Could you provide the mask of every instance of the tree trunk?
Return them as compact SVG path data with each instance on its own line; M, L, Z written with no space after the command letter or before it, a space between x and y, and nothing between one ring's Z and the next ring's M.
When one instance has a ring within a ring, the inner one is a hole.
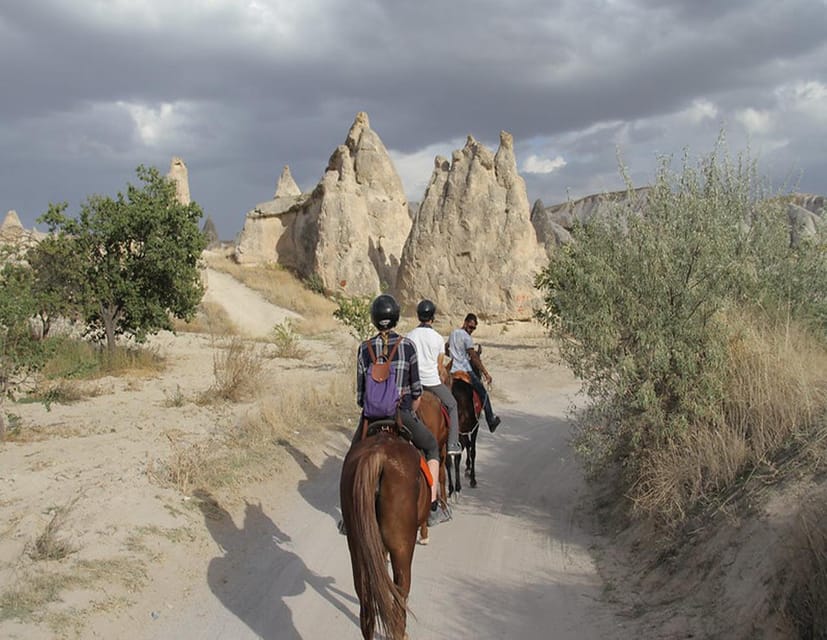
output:
M116 323L119 313L119 311L117 307L113 305L104 305L102 302L100 306L102 320L103 320L107 344L107 351L110 356L114 353L116 336L115 333Z

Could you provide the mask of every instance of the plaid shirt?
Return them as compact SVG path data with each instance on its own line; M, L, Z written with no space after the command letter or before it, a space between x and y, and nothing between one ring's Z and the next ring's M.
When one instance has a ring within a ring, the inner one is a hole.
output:
M411 409L413 400L422 395L422 389L415 346L410 340L392 331L389 334L387 348L383 350L384 344L379 333L371 339L376 359L380 360L383 354L387 357L394 345L400 340L403 340L396 352L391 366L395 374L396 384L401 396L400 409ZM371 361L367 346L367 340L360 345L357 356L356 400L359 407L363 407L366 375Z

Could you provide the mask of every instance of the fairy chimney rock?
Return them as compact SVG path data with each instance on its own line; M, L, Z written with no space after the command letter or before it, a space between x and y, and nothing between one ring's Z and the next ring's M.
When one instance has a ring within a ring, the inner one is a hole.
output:
M236 258L240 263L276 262L292 269L304 277L317 276L326 289L352 295L372 295L395 284L403 247L412 223L402 182L378 134L371 129L367 114L359 112L343 143L333 151L321 180L311 193L292 195L293 186L299 192L287 169L283 172L274 199L260 204L248 213L236 250Z
M0 231L5 235L18 235L20 234L25 230L16 211L14 210L9 210L6 215L3 222L0 226Z
M378 134L371 129L367 113L359 112L344 142L334 151L318 190L318 238L311 267L329 290L342 290L349 294L372 295L395 284L403 247L412 225L402 182Z
M301 191L294 179L288 165L285 165L278 180L274 198L289 197L301 196Z
M461 315L473 311L492 319L529 319L538 294L533 285L534 277L545 257L530 219L530 210L524 181L517 171L512 135L501 131L499 149L494 153L469 135L465 147L454 152L450 162L439 156L435 160L433 173L403 252L398 281L397 292L403 304L410 309L422 297L430 298L446 313Z
M191 201L188 180L188 171L183 159L177 156L173 156L170 165L170 169L167 175L176 185L176 198L181 205L189 205Z

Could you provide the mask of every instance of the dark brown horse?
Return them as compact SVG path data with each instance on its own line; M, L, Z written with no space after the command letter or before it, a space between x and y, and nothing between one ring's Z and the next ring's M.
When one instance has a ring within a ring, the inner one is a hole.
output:
M477 486L475 471L476 443L479 426L479 415L475 408L473 387L462 379L454 378L451 385L452 393L457 401L458 409L459 435L460 443L466 453L466 461L465 472L469 477L469 482L472 489ZM456 456L448 463L448 496L458 500L461 491L460 470L460 456Z
M407 599L411 584L411 568L418 526L427 521L430 499L430 490L420 468L420 452L409 443L393 433L381 432L354 443L345 458L340 483L341 508L351 559L355 589L360 603L360 625L364 640L372 640L377 621L389 640L403 640L406 636ZM394 579L389 576L386 563L389 555Z
M438 498L442 503L444 509L448 511L446 487L446 476L445 465L449 427L448 420L442 408L442 403L437 395L429 391L425 391L422 396L417 413L420 419L434 436L439 447L440 464L439 478L433 478L434 482L439 482ZM420 544L428 544L429 539L427 519L420 527Z

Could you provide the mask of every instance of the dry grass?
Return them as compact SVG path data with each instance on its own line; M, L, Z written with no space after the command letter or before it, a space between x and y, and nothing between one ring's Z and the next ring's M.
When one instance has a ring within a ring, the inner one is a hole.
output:
M27 554L34 561L50 560L62 560L77 550L65 537L62 530L71 509L74 505L75 501L60 508L56 509L44 530L28 547Z
M216 336L229 336L238 334L237 328L221 305L207 301L202 301L199 305L195 316L189 323L179 319L173 319L173 327L176 332L183 332L209 334Z
M286 389L277 395L261 400L259 412L241 419L238 424L221 437L202 441L190 442L180 434L167 433L172 453L164 462L149 462L147 472L153 482L172 487L185 494L201 491L213 492L220 489L239 486L252 480L261 480L279 471L283 450L282 443L293 438L296 434L342 427L341 416L353 405L353 391L343 378L338 378L325 389Z
M250 288L260 293L268 301L281 307L292 309L305 318L298 326L302 334L312 335L335 330L339 327L332 315L337 306L332 300L307 288L299 279L281 266L274 264L251 266L241 266L224 257L208 256L205 261L211 268L227 273Z
M146 581L146 568L143 562L126 558L77 561L71 567L63 567L57 571L30 569L19 574L13 586L6 589L0 594L0 620L11 619L37 622L50 619L55 613L48 610L49 605L60 600L63 593L73 589L96 589L99 585L101 589L116 581L132 593L139 590Z
M764 480L784 476L784 465L799 464L803 458L787 453L792 445L798 452L817 440L827 413L827 347L804 328L790 324L763 324L741 318L737 325L739 329L731 341L726 404L720 408L720 422L716 426L695 425L663 448L649 453L640 478L633 488L632 497L636 511L654 517L672 527L680 526L698 506L718 504L743 488L741 480L750 474L759 473Z
M237 402L255 396L260 386L260 375L263 368L263 357L260 352L258 345L249 343L238 337L234 337L228 341L214 343L214 359L213 364L214 384L198 397L198 403L204 405L220 401Z

